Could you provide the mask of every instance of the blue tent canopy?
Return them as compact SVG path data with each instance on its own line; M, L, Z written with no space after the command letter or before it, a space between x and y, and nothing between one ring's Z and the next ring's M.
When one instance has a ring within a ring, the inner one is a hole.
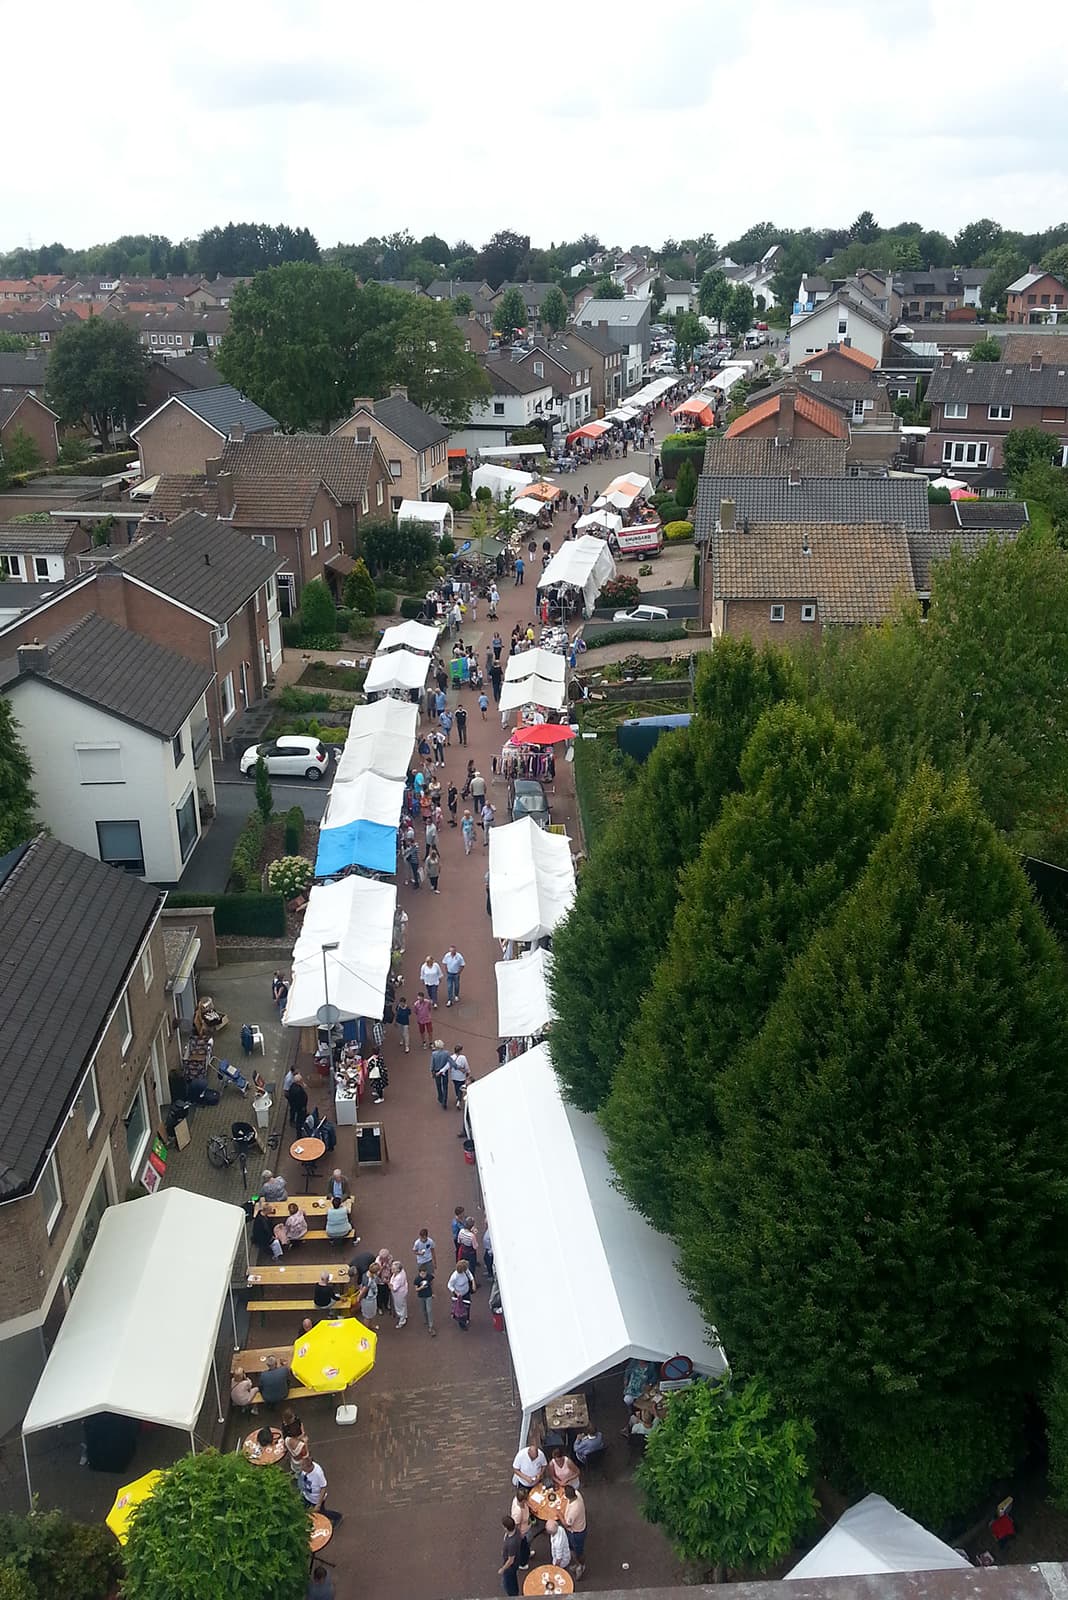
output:
M397 851L397 828L361 819L336 828L320 830L315 872L317 878L330 877L350 866L359 866L375 871L392 874L396 871Z

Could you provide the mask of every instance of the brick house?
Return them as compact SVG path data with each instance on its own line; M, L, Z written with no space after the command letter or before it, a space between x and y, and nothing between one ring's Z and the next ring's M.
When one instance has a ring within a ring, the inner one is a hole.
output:
M337 522L331 521L331 541L327 548L341 554L355 555L360 520L388 518L392 480L385 456L377 442L303 433L290 435L257 434L227 443L222 453L219 470L232 472L236 486L239 481L263 474L282 478L293 475L320 482L337 506ZM305 546L309 560L315 560L310 538ZM324 550L321 535L315 542Z
M826 348L813 352L794 364L794 372L803 373L816 383L824 380L847 381L856 380L875 371L878 365L875 357L857 348L847 339L831 342Z
M147 478L163 473L199 474L204 472L206 460L219 455L221 447L230 439L263 432L273 433L278 427L277 421L230 385L221 384L211 388L187 388L183 393L175 393L133 429L130 436L138 448L143 476Z
M352 415L332 431L331 437L346 437L367 442L376 441L387 463L390 476L390 515L398 512L402 500L417 501L431 498L434 490L448 488L448 429L443 423L408 400L406 388L393 387L388 397L381 399L359 398L354 401Z
M184 355L180 358L168 358L164 355L157 355L150 360L146 385L145 399L138 411L136 420L139 424L160 409L171 396L184 394L190 390L221 387L223 380L217 369L205 353L199 351L195 354Z
M213 351L221 344L230 326L230 310L222 307L200 310L190 305L176 307L172 310L140 312L128 309L121 312L121 319L136 329L141 344L152 353L163 351L179 353L203 347Z
M780 438L834 437L847 439L846 473L885 473L904 451L901 423L892 408L887 381L856 364L850 378L825 377L822 371L803 366L783 384L757 391L747 402L747 412L729 427L727 437L760 436Z
M624 385L623 352L617 341L609 334L607 322L603 322L595 326L576 326L567 328L567 338L572 344L589 352L591 396L592 408L599 410L614 409L622 400Z
M59 584L76 575L79 570L77 556L91 549L91 537L82 525L58 520L51 520L47 523L0 523L0 578L6 582Z
M714 477L771 477L795 474L803 478L845 478L848 442L842 439L816 438L775 442L776 438L742 436L730 439L723 437L707 437L702 473Z
M1068 316L1068 288L1064 280L1033 265L1029 271L1007 287L1005 298L1005 320L1011 324L1030 324L1055 323Z
M751 407L731 423L726 432L726 439L742 437L848 439L849 428L841 411L806 392L795 383L788 383L766 400L758 392Z
M931 424L924 448L924 465L943 466L955 476L1002 467L1004 438L1010 431L1035 427L1050 434L1050 456L1062 465L1068 465L1068 346L1063 358L1051 361L1036 351L1027 362L959 363L947 352L932 374L925 397L931 408Z
M0 461L4 457L5 448L14 434L21 429L36 445L44 463L51 465L58 459L59 447L57 427L58 415L34 394L27 391L1 391L0 396Z
M565 334L534 337L532 348L521 353L518 358L537 374L540 368L551 377L553 384L553 414L565 433L585 422L592 415L592 360L585 345Z
M0 864L0 958L6 978L0 989L0 1061L5 1079L0 1137L0 1339L5 1377L0 1403L0 1429L8 1430L22 1419L85 1263L103 1210L138 1188L152 1134L160 1123L160 1105L169 1102L168 1070L178 1064L177 1040L170 1025L161 916L165 896L157 889L43 834L13 851Z

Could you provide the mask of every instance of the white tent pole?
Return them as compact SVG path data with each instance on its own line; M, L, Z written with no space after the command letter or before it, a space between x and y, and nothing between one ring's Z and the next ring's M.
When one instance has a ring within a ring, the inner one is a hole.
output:
M28 1459L28 1454L26 1436L23 1432L21 1438L28 1497L31 1511L33 1508L33 1495L30 1471Z
M196 1451L194 1431L190 1428L189 1433L190 1447L191 1453L195 1455Z
M529 1442L529 1431L533 1413L528 1410L524 1410L522 1418L518 1448L522 1449L525 1444Z
M225 1420L222 1407L216 1354L213 1351L212 1362L212 1370L217 1400L218 1417L217 1420L221 1425Z
M232 1283L229 1289L229 1300L231 1312L235 1354L240 1348L236 1324L236 1313Z

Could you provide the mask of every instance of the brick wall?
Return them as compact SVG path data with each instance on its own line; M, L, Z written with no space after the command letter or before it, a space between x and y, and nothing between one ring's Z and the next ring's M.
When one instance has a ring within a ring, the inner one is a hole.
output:
M0 437L5 447L19 427L36 443L44 462L54 465L58 456L58 440L55 420L47 409L31 400L21 405L0 430Z
M801 600L785 599L781 601L726 600L723 604L722 632L737 637L748 637L758 648L765 643L784 646L820 640L822 630L820 622L801 622ZM783 604L786 616L782 622L771 622L771 609L774 604Z
M218 456L221 446L220 435L182 405L173 402L142 427L136 436L145 477L163 473L203 475L207 459Z

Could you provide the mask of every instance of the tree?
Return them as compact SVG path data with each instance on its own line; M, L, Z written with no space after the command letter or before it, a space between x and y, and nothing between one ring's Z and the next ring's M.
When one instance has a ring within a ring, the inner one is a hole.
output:
M10 1512L0 1515L0 1595L3 1600L49 1600L53 1596L63 1595L65 1600L98 1600L110 1593L122 1570L122 1556L110 1531L101 1524L81 1524L58 1510L41 1511L34 1509L26 1517ZM15 1572L18 1582L10 1577Z
M449 304L454 316L461 319L470 316L473 309L473 302L470 296L465 292L461 292L452 298Z
M135 328L97 316L62 329L55 340L46 378L47 398L65 424L87 423L96 434L104 450L108 449L112 427L126 426L145 395L149 360L140 344Z
M16 353L36 347L36 341L29 336L0 330L0 353Z
M710 269L703 275L698 288L698 304L701 315L717 321L717 330L722 331L722 323L733 292L733 287L723 271L716 269Z
M736 284L732 290L731 298L725 311L724 318L728 332L735 337L741 336L751 327L754 311L754 303L752 291L748 285Z
M348 608L366 617L374 617L376 610L376 589L366 562L361 558L357 558L353 569L346 579L344 589L344 600Z
M323 579L317 578L305 584L301 594L300 611L303 635L306 641L316 638L336 638L338 630L337 610L329 589Z
M35 440L20 426L16 426L1 447L3 470L12 475L33 471L43 464L44 458Z
M217 364L224 379L244 392L292 431L307 429L324 432L339 418L346 415L356 394L362 325L360 313L367 290L359 288L352 273L341 267L295 262L256 273L250 282L236 287L231 304L231 324L218 353Z
M1050 1371L1043 1395L1043 1407L1045 1415L1049 1466L1049 1485L1053 1502L1061 1511L1068 1507L1068 1319L1062 1307L1053 1330Z
M1068 471L1048 463L1039 461L1028 467L1014 483L1015 491L1026 501L1036 503L1047 512L1054 535L1061 548L1068 548Z
M748 641L724 637L699 663L696 684L696 713L690 729L663 737L636 776L622 808L606 829L585 866L575 902L565 922L555 931L552 987L560 1024L553 1033L553 1062L568 1097L585 1110L596 1110L608 1095L634 1011L635 998L644 992L669 936L677 904L676 878L680 868L695 858L706 829L716 820L724 797L739 786L738 762L753 727L766 707L788 696L797 677L793 660L768 648L758 654Z
M555 333L560 332L566 325L569 313L568 302L559 287L554 286L547 291L540 308L540 319L543 326Z
M1050 465L1058 443L1055 437L1037 426L1010 430L1005 437L1003 448L1003 464L1010 481L1015 484L1024 477L1030 467L1034 465Z
M982 363L995 363L1001 360L1001 343L996 339L989 336L979 340L970 349L968 359L973 362Z
M980 291L981 303L984 310L989 311L1002 308L1007 287L1027 270L1027 261L1016 249L1007 248L995 250L988 263L988 275Z
M680 1558L714 1567L719 1578L725 1569L747 1567L762 1571L786 1555L817 1512L808 1457L816 1438L810 1422L778 1413L766 1384L755 1378L746 1383L700 1382L670 1397L665 1416L647 1438L645 1453L635 1472L647 1520L661 1524Z
M519 288L512 284L501 296L495 305L493 319L495 329L507 343L512 341L520 330L525 327L527 320L527 311L523 296Z
M274 1600L302 1600L307 1586L309 1520L307 1508L283 1473L266 1472L247 1461L242 1454L206 1452L185 1457L167 1470L149 1498L134 1512L125 1551L126 1575L123 1590L126 1600L260 1600L267 1594Z
M1068 1219L1068 1159L1059 1130L1068 1109L1068 1081L1061 1062L1068 993L1062 959L1012 850L998 839L963 778L947 782L925 767L912 780L858 883L792 966L759 1034L720 1079L716 1104L724 1138L693 1182L701 1237L691 1239L697 1293L736 1363L765 1375L774 1392L841 1439L867 1434L866 1482L925 1520L965 1508L976 1491L973 1463L941 1462L950 1507L925 1504L925 1463L903 1461L895 1435L922 1436L925 1412L937 1423L954 1400L983 1403L997 1393L1020 1415L1046 1361L1051 1320L1063 1302L1068 1269L1062 1246ZM893 1475L880 1471L882 1433ZM926 1450L940 1450L936 1428Z
M1039 263L1042 270L1051 273L1068 282L1068 244L1063 244L1046 253Z
M318 243L308 229L253 223L229 223L222 227L213 227L202 233L195 246L200 273L211 280L217 276L248 276L272 267L295 262L320 263L320 252Z
M724 248L724 255L744 266L759 261L771 246L782 241L788 231L780 229L773 222L761 222L750 227L744 234L729 242Z
M698 315L690 311L680 311L674 319L674 332L676 348L676 361L680 369L688 366L692 358L694 349L705 342L708 334Z
M506 280L515 280L520 274L530 250L530 236L521 236L509 230L501 230L494 234L481 251L479 257L479 273L495 290Z
M687 510L693 505L697 491L697 475L692 461L688 458L683 460L679 468L676 480L675 497L676 504L683 510Z
M410 581L419 570L428 566L433 560L436 548L435 537L426 523L406 520L395 525L390 522L374 522L361 524L359 538L363 556L372 574L377 575L387 572L401 573Z
M662 308L666 300L666 290L663 277L658 273L653 282L651 290L652 318L654 322L659 320Z
M954 241L954 256L957 264L968 267L975 265L980 257L996 249L1003 236L1003 230L1000 224L988 218L984 218L963 227L957 234Z
M464 335L457 319L451 314L448 303L393 291L393 300L402 302L392 336L392 349L388 364L388 384L399 383L406 387L410 401L451 425L460 426L469 419L472 405L490 394L490 382L474 355L465 348ZM375 392L383 393L383 386L377 386Z
M680 873L674 926L631 1026L601 1118L609 1136L609 1156L628 1198L658 1227L682 1238L693 1174L720 1137L714 1091L722 1073L759 1029L792 961L855 882L892 815L891 780L881 759L867 750L856 728L841 722L818 704L810 711L788 702L765 711L746 746L740 764L741 793L726 798L718 820L706 835L695 862Z
M593 286L595 299L625 299L625 292L623 287L607 273L597 279Z
M880 230L870 210L863 210L850 227L849 232L850 239L861 244L872 244L879 236Z
M269 822L273 813L273 796L266 762L263 757L258 756L255 766L255 794L257 811L265 824Z
M28 839L35 833L35 798L32 787L33 771L18 734L18 728L8 697L0 697L0 857Z

